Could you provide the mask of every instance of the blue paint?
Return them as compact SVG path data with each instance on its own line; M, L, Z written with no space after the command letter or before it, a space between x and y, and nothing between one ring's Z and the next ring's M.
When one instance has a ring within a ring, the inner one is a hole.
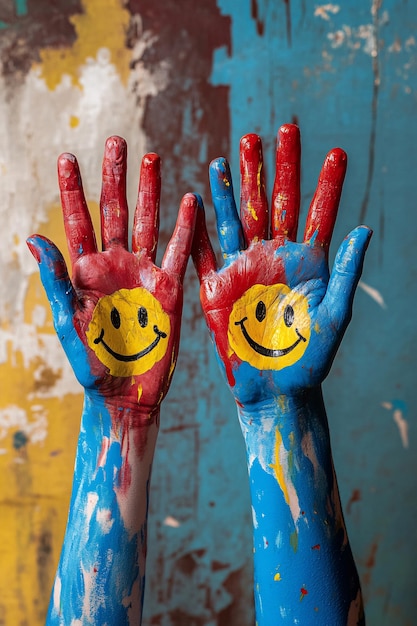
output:
M265 406L259 405L248 411L241 409L239 413L248 453L254 524L255 601L258 626L272 626L276 624L321 624L344 625L348 623L348 614L360 595L359 580L347 538L334 477L325 411L320 392L315 390L305 397L301 396L297 399L279 398ZM274 433L277 428L282 439L280 458L283 465L287 465L286 484L290 493L290 505L271 468L275 461L275 440Z
M58 337L70 362L79 383L86 388L94 388L97 379L92 374L86 348L74 328L73 317L75 313L74 302L76 297L71 283L63 256L56 246L46 238L35 235L28 239L29 244L35 247L39 255L39 268L41 279L50 303L53 316L54 326Z
M248 249L243 249L243 232L236 209L230 172L226 162L218 160L210 166L210 179L221 250L226 261L221 270L200 273L202 304L221 367L237 404L242 431L245 439L252 501L255 576L254 585L256 621L259 626L277 626L282 623L310 625L314 623L344 626L348 623L364 624L362 597L358 575L347 537L331 455L329 433L321 389L351 316L353 298L362 270L364 257L371 233L367 227L356 227L340 245L330 276L326 250L315 237L303 244L280 239L248 242ZM283 335L293 324L292 333L299 338L295 343L264 345L253 339L247 328L262 329L261 337L270 337L268 325ZM283 283L294 306L287 305L281 319L268 319L268 306L279 305L282 290L267 291ZM302 340L306 347L280 366L278 359L287 357ZM297 309L297 302L302 302L304 308ZM259 361L259 355L271 360ZM255 326L267 322L267 327Z
M150 467L147 468L148 477L143 486L145 491L134 506L143 506L143 520L138 531L127 528L121 514L120 505L115 486L126 461L121 445L126 435L122 433L123 420L117 430L103 400L96 395L86 392L74 474L74 480L67 529L50 604L47 621L47 625L70 624L76 619L83 623L103 624L107 623L124 624L140 623L141 609L145 578L146 522L149 498L149 481ZM108 442L108 450L103 457L103 442ZM130 621L131 612L135 619Z

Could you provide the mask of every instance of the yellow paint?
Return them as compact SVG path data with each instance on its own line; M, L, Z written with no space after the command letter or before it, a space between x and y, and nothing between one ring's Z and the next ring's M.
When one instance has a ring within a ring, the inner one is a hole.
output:
M284 470L280 458L280 454L281 446L283 446L282 437L280 432L277 427L275 431L276 437L275 436L274 457L274 463L269 465L274 471L275 477L283 493L286 502L289 506L289 495L285 479Z
M45 615L56 566L58 560L67 517L76 443L82 406L82 394L59 397L40 397L60 375L60 363L53 371L37 356L25 367L23 354L13 349L10 341L8 348L8 360L0 365L0 383L1 389L0 412L12 407L26 414L27 428L20 426L11 426L0 441L0 448L5 452L0 455L1 496L0 505L0 609L5 611L4 625L29 623L33 626L40 626L45 623ZM37 442L31 441L30 430L39 414L43 414L46 419L46 436ZM28 298L25 304L26 313L29 317L32 303ZM19 447L19 431L28 442ZM74 391L78 392L78 386L74 382Z
M138 384L138 392L137 399L138 403L139 403L143 393L143 388L141 384ZM132 376L132 385L134 380Z
M91 58L95 59L99 50L105 48L110 52L110 62L115 65L123 84L127 84L129 73L129 65L131 58L131 51L126 48L126 33L130 18L130 14L123 6L121 0L82 0L83 12L69 17L76 33L76 39L71 47L63 48L45 48L40 51L41 63L36 65L40 70L42 76L50 90L54 90L60 83L65 74L71 77L72 83L76 86L81 87L79 80L79 68Z
M75 128L79 125L80 121L79 117L72 115L71 114L69 122L71 128Z
M261 174L263 166L263 164L259 162L257 174L257 180L258 194L260 197L261 193Z
M86 334L88 345L95 353L98 359L108 368L111 375L125 377L142 374L149 370L165 356L169 339L170 329L170 319L158 300L146 288L138 287L133 289L122 289L101 298L95 308Z
M250 200L249 199L247 206L248 210L255 221L258 221L258 216Z
M292 365L302 357L308 345L311 331L311 320L308 310L308 302L305 296L297 292L291 291L289 287L283 284L268 286L257 284L248 289L239 300L234 303L229 319L228 332L229 344L240 359L261 370L279 370Z
M274 577L274 581L280 581L282 580L281 576L279 572L277 572Z

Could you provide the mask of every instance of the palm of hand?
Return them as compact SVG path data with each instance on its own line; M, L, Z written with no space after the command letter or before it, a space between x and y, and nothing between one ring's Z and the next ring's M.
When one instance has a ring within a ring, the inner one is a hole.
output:
M182 305L182 282L191 245L197 199L189 194L183 199L174 233L169 243L160 268L155 265L159 218L160 174L159 157L151 153L143 158L132 240L132 253L127 250L126 146L123 140L115 136L107 141L103 167L103 182L101 202L103 252L98 252L90 217L84 197L77 163L73 155L61 155L58 168L64 219L73 272L71 282L61 253L53 243L40 236L34 236L28 240L29 247L39 262L41 275L52 309L56 331L80 383L107 398L122 397L129 402L152 408L158 405L168 390L178 351Z
M354 290L358 281L369 233L368 229L358 228L341 246L330 281L327 259L327 253L339 201L347 160L343 152L337 149L329 153L322 170L317 191L310 209L303 243L295 243L299 206L299 135L295 126L287 126L280 130L281 140L277 153L277 175L274 188L272 223L273 239L267 239L267 206L262 176L262 155L259 138L253 135L242 138L241 148L242 191L241 221L237 216L229 170L224 160L214 161L211 167L211 182L221 248L226 261L224 267L217 270L202 216L199 220L193 255L201 283L201 302L222 368L237 402L244 405L267 401L280 394L292 394L321 383L327 374L349 319ZM317 216L317 205L322 209Z

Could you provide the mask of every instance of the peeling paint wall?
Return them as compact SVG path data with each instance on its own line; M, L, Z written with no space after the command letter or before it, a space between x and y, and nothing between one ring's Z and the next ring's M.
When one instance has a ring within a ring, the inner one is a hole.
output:
M300 124L303 141L303 200L305 213L325 152L336 144L348 151L350 165L334 240L335 246L352 227L365 220L375 231L350 327L325 388L336 465L351 541L363 582L369 624L407 626L415 623L414 564L417 550L416 519L416 356L417 335L414 322L417 222L414 206L417 190L415 168L417 137L417 7L407 0L373 0L312 5L304 0L241 0L207 0L203 2L164 0L60 0L51 4L42 0L10 0L0 3L0 164L2 241L0 259L0 625L42 625L65 527L82 394L54 334L50 313L34 263L24 244L27 235L37 231L53 239L66 254L56 178L56 158L61 151L73 151L80 160L87 199L97 222L102 152L107 135L121 134L129 145L129 199L134 206L139 159L146 150L158 151L163 161L161 251L173 226L179 199L187 190L203 193L211 216L207 182L207 163L220 153L230 158L238 179L238 140L243 133L255 131L262 135L271 184L274 137L279 124L294 120ZM244 450L232 400L222 382L199 310L197 283L192 266L187 272L182 345L173 386L164 404L153 474L145 619L146 626L246 626L253 625L250 510Z

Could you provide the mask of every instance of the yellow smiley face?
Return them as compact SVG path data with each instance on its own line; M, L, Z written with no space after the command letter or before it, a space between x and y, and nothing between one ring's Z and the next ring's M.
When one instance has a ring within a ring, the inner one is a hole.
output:
M229 343L232 349L240 359L261 370L271 369L278 370L290 366L300 359L306 350L310 338L311 320L308 310L308 303L306 297L283 284L268 286L257 284L248 289L239 300L234 303L229 319L228 332Z
M94 351L97 357L109 370L111 375L123 377L142 374L151 369L153 365L162 359L166 353L170 331L170 319L158 300L146 289L140 287L132 289L122 289L100 299L95 308L86 334L89 347Z

